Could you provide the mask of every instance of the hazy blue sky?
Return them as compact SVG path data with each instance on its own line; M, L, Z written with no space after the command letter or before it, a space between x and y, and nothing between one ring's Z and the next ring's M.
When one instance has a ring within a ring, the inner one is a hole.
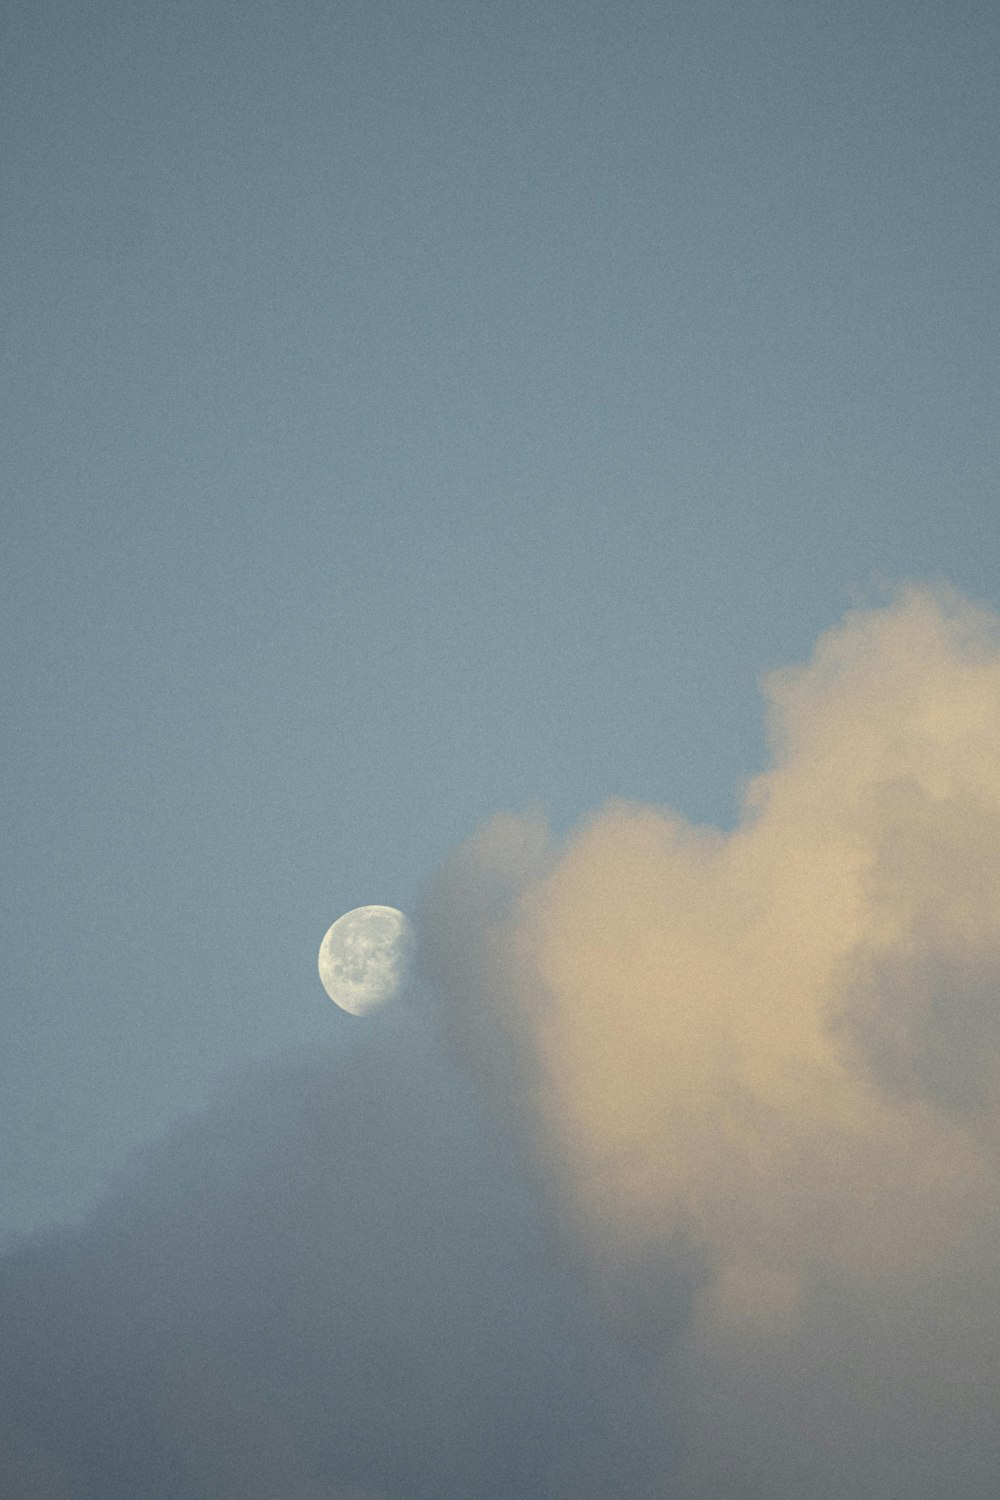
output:
M357 1030L327 1002L314 972L319 938L339 912L369 901L415 910L426 880L491 813L540 810L562 831L612 795L673 806L695 821L734 824L743 781L767 762L759 674L807 657L817 636L888 580L946 578L966 595L1000 607L997 293L1000 27L995 6L964 0L537 0L486 5L452 0L7 1L2 25L3 575L5 843L0 1231L11 1235L79 1216L126 1164L252 1064L340 1047Z
M86 1201L107 1166L205 1098L213 1080L250 1060L340 1034L314 978L314 951L329 919L363 900L411 906L421 881L484 814L540 806L560 826L611 794L672 803L698 819L731 822L742 779L763 761L758 674L795 658L878 576L944 576L974 595L1000 601L997 470L997 19L991 5L743 4L51 4L13 3L4 21L5 574L7 895L4 914L5 1223L40 1223Z

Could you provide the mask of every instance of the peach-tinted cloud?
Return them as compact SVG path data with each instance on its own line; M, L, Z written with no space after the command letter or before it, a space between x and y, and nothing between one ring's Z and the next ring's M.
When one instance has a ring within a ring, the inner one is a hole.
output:
M853 614L819 641L810 663L766 679L774 766L748 786L743 822L726 836L662 809L613 802L555 849L536 820L500 819L486 826L443 870L427 902L428 959L440 982L442 1018L464 1063L477 1073L544 1187L557 1236L616 1328L643 1348L678 1426L685 1457L669 1493L687 1500L790 1495L980 1494L1000 1477L991 1413L1000 1407L1000 1182L1000 627L995 617L944 589L905 588L887 608Z

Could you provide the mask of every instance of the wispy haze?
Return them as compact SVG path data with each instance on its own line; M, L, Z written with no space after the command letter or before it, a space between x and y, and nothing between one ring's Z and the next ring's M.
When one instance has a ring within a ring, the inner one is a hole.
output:
M136 1182L79 1234L25 1249L0 1265L0 1402L5 1491L21 1500L177 1500L180 1496L222 1500L351 1500L400 1495L412 1500L576 1500L620 1494L652 1497L669 1449L666 1426L546 1247L528 1198L498 1145L486 1148L469 1092L442 1065L424 1028L412 1018L373 1023L342 1065L316 1064L264 1070L161 1145Z

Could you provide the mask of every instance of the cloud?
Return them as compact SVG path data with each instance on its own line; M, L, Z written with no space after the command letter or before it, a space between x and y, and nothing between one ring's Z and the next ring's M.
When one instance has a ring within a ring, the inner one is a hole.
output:
M469 1088L444 1066L429 1030L416 1016L370 1021L344 1058L269 1068L219 1098L212 1110L173 1133L84 1231L30 1243L0 1262L0 1466L9 1500L398 1500L607 1500L618 1494L649 1496L646 1450L663 1429L564 1274L551 1263L527 1194L501 1151L488 1149Z
M820 639L810 662L765 679L774 764L747 787L742 823L726 835L664 809L612 802L559 845L537 819L496 818L442 869L427 898L425 962L440 991L440 1023L545 1197L553 1239L656 1389L680 1436L681 1469L663 1477L662 1494L680 1499L982 1496L1000 1486L1000 1183L1000 622L948 590L906 587L883 609L856 612Z

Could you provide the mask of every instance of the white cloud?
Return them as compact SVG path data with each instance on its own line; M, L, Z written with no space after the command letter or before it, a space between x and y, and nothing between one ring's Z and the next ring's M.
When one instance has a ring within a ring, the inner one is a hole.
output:
M465 1066L475 1073L544 1188L556 1236L614 1326L652 1361L664 1403L678 1424L685 1456L677 1500L727 1500L731 1496L978 1496L1000 1483L1000 1452L990 1414L999 1409L1000 1205L996 1150L1000 1128L1000 628L995 617L943 589L906 588L886 609L854 613L820 640L810 663L765 680L775 764L749 786L743 823L726 836L663 809L612 803L556 848L536 820L499 819L485 827L442 871L427 902L428 961L440 984L442 1020Z

